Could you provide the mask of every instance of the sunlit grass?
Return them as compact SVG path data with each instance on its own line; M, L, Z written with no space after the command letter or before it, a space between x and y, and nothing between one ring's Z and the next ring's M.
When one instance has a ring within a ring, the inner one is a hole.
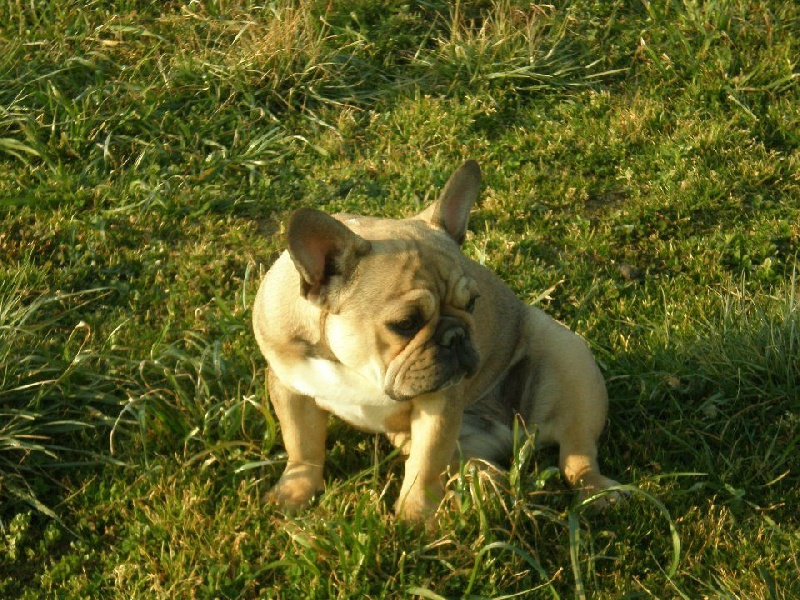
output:
M511 1L469 3L283 2L82 2L61 0L0 5L0 497L0 597L248 598L299 597L791 598L800 594L798 523L800 324L796 263L800 246L800 88L800 13L794 2L572 2L553 6ZM452 169L467 157L480 160L485 179L464 251L493 269L526 301L539 305L586 337L607 378L612 404L600 451L604 472L622 481L630 499L602 515L591 514L560 481L555 451L521 443L510 472L494 477L468 467L454 475L435 528L425 532L394 521L391 510L402 475L401 459L382 441L331 420L326 493L305 513L289 520L261 500L280 473L285 456L264 387L264 365L250 331L250 309L261 274L283 247L282 222L294 206L407 217L432 200Z

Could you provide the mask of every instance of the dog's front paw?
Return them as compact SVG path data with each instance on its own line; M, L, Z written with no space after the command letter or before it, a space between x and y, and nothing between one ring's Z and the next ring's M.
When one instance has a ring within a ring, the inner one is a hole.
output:
M396 517L402 521L417 523L425 523L432 517L440 503L433 501L407 501L398 502L395 508Z
M323 489L322 468L309 465L288 465L277 484L268 491L265 498L267 502L278 505L286 514L294 514L308 506L314 497L320 493Z
M406 492L402 491L395 505L395 513L397 518L402 521L418 523L429 523L440 504L443 495L443 491L433 486L426 489L421 486L415 486Z

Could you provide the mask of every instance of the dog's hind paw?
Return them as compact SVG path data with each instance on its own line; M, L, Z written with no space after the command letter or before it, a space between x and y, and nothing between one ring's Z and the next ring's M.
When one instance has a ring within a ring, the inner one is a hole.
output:
M589 507L592 512L602 512L608 508L622 503L630 496L630 492L624 489L617 489L622 486L616 481L599 475L597 480L592 482L592 484L582 486L579 493L578 500L580 505Z

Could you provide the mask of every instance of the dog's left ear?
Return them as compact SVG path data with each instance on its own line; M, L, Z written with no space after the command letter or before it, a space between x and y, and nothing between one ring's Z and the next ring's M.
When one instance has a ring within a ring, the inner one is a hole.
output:
M470 211L478 197L481 178L481 172L478 163L473 160L468 160L452 174L436 202L420 213L417 217L444 231L461 246L466 234Z

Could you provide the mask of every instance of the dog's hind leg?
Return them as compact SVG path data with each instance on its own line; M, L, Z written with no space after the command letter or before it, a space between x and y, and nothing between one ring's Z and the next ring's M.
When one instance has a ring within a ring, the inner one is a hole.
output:
M559 465L567 482L579 491L584 498L618 484L600 473L597 456L597 445L606 421L608 400L603 377L591 353L581 337L554 321L537 323L538 339L546 339L546 346L538 352L535 380L527 397L523 400L520 411L526 422L535 424L539 433L539 441L543 444L554 443L559 445ZM603 496L606 503L615 501L619 495Z

